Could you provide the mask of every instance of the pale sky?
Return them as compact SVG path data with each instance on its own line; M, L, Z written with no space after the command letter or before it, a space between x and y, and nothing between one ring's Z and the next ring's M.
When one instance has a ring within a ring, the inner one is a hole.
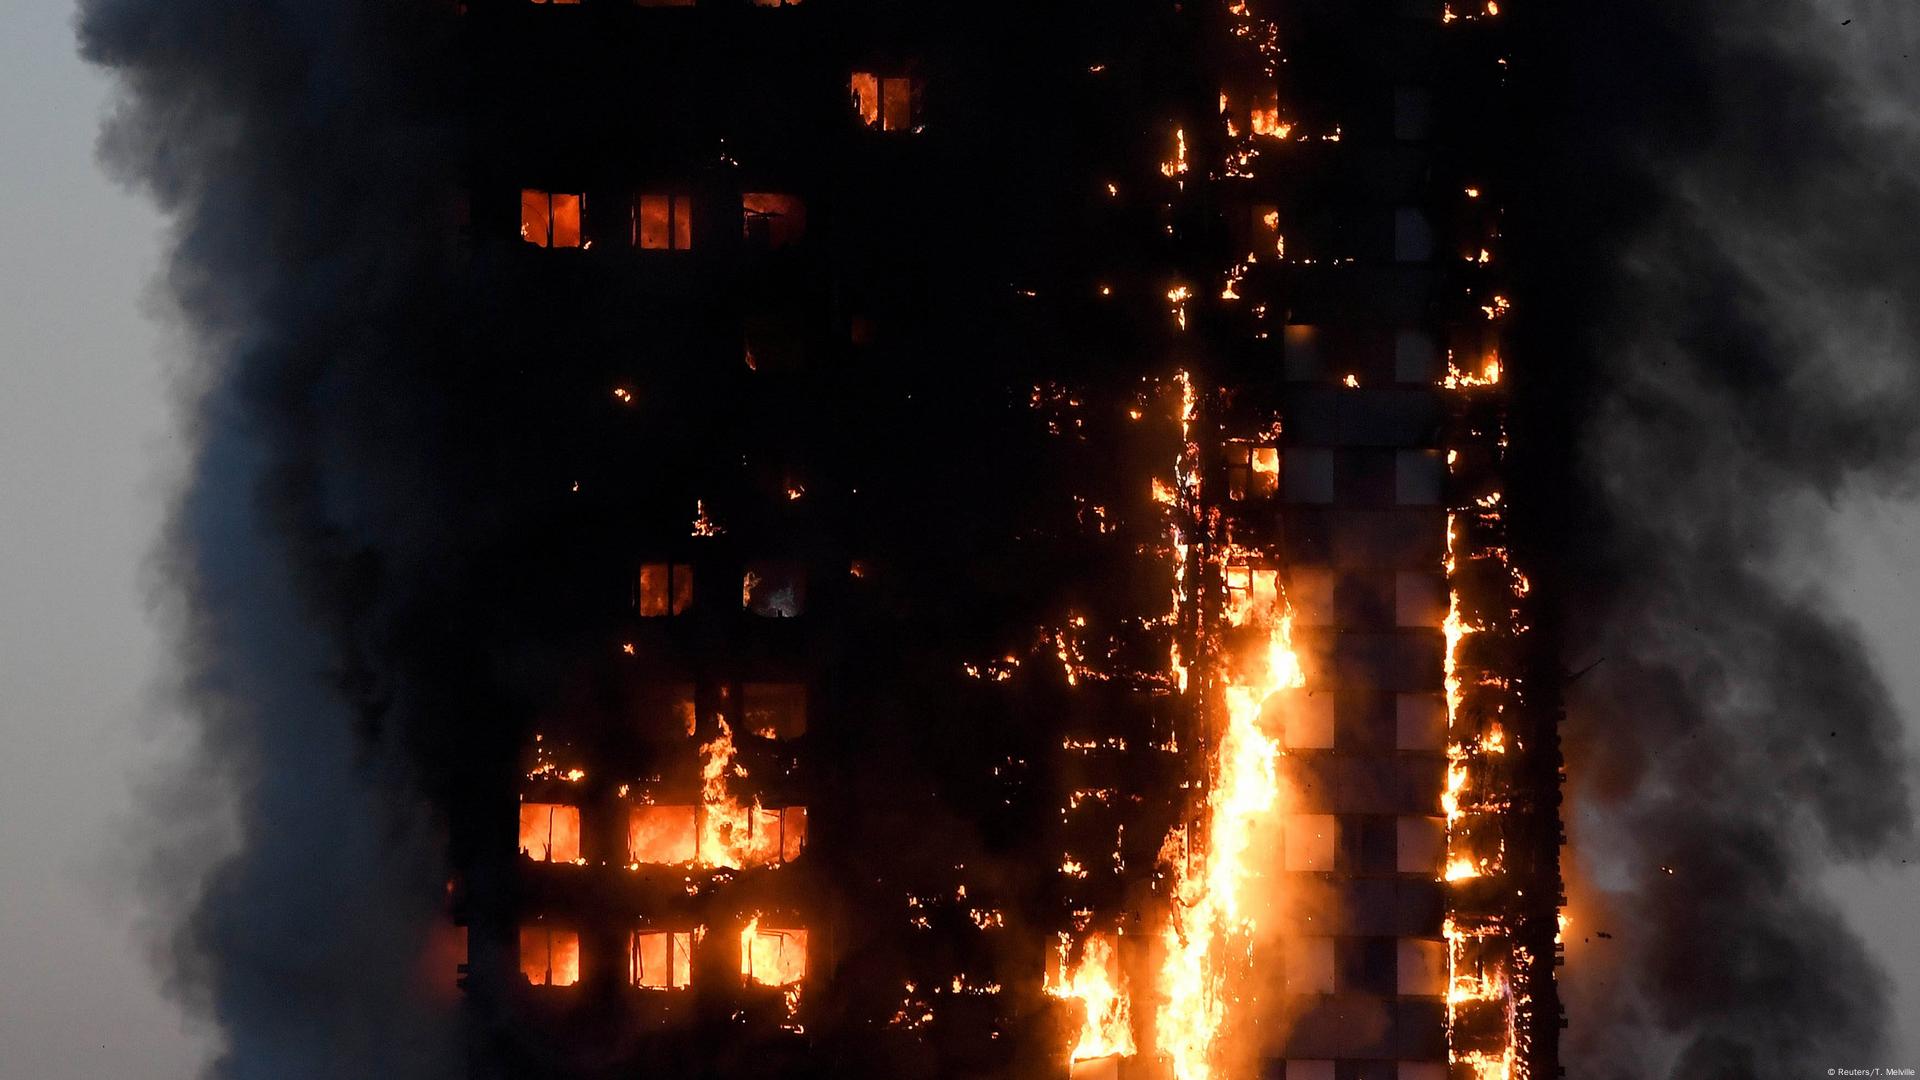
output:
M0 1072L8 1080L181 1080L196 1075L214 1043L160 993L135 930L137 854L128 850L134 786L166 750L167 720L156 703L162 649L144 597L155 587L148 562L182 451L166 390L163 335L142 312L156 272L164 225L148 204L100 175L92 147L107 85L74 56L67 0L15 0L0 54L0 201L6 225L0 251L0 682ZM1909 719L1920 715L1920 508L1851 506L1835 513L1835 527L1850 537L1848 566L1806 575L1833 593L1865 627ZM1920 948L1911 929L1920 918L1920 875L1906 871L1834 874L1835 891L1902 986L1895 1061L1839 1064L1920 1066Z
M163 226L153 208L107 181L94 164L93 143L106 83L75 58L67 0L13 0L0 46L0 196L7 226L0 250L0 674L0 1075L10 1080L184 1080L197 1074L210 1042L189 1032L179 1012L156 988L131 925L137 908L124 827L133 811L132 783L157 749L150 740L160 646L143 601L152 549L179 447L164 394L159 331L142 316L142 300L155 273Z

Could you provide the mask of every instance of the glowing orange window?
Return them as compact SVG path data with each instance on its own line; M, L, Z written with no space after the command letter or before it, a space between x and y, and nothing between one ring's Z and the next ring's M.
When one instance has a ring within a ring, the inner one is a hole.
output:
M1268 87L1253 92L1250 96L1249 107L1249 122L1252 134L1286 139L1291 133L1291 125L1283 123L1280 118L1279 97L1277 88Z
M543 803L521 803L520 808L520 851L535 861L572 863L580 860L580 811L578 807Z
M779 987L792 986L804 981L806 974L807 930L762 926L756 918L743 930L741 938L741 974L747 982L764 986Z
M580 982L580 952L578 935L575 931L553 928L543 924L522 925L519 935L519 958L522 975L534 986L571 986Z
M525 188L521 193L522 203L521 239L526 242L542 247L563 248L582 248L582 217L585 195L574 193L558 193Z
M683 989L691 984L691 951L693 936L690 932L660 931L636 931L629 938L629 982L634 986L647 989Z
M685 564L650 563L642 565L639 572L637 606L642 617L660 617L683 614L691 605L693 598L693 567Z
M695 806L647 806L635 806L630 810L628 824L628 861L630 865L680 865L692 863L696 860L698 831Z
M918 130L916 100L918 87L914 79L907 77L884 77L868 72L856 72L851 76L850 88L855 111L867 126L885 131L899 131Z
M689 250L691 246L691 201L687 196L660 194L642 194L635 197L632 241L635 246L647 250Z

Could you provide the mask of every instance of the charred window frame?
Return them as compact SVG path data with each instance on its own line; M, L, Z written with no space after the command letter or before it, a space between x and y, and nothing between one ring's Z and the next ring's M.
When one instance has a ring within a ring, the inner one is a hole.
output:
M521 190L521 240L540 248L583 248L587 246L583 228L586 201L584 193L558 192L530 188Z
M751 823L750 852L749 865L780 866L800 858L806 847L808 819L806 806L786 806L782 807L759 807L754 810Z
M628 983L637 988L649 990L683 990L691 985L693 933L689 931L659 930L636 930L630 934L628 949Z
M581 956L579 934L575 931L539 922L520 926L518 947L520 971L529 984L539 987L569 987L579 983Z
M524 802L520 805L519 842L521 853L536 862L573 863L581 859L581 820L579 807L553 803Z
M756 920L741 931L741 974L744 982L751 985L779 988L797 985L806 979L808 931L802 928L763 926Z
M1229 499L1235 501L1261 500L1273 497L1278 490L1280 473L1279 450L1277 446L1243 440L1228 441L1225 447L1227 482Z
M923 129L921 100L923 87L922 81L911 76L884 74L872 72L854 72L850 79L850 96L856 113L867 127L886 132L917 132Z
M750 192L742 194L742 216L743 242L747 248L760 251L773 251L793 245L804 239L806 228L805 202L796 195L773 192Z
M797 563L766 561L750 563L744 570L742 581L742 608L750 613L765 618L795 618L804 614L806 606L806 569Z
M636 249L666 251L686 251L691 249L692 233L692 199L687 195L666 193L635 193L630 210L630 242Z
M645 619L683 615L690 609L694 598L694 567L690 564L662 562L641 563L635 578L634 604L638 614Z
M1256 610L1277 610L1279 601L1278 570L1237 561L1223 567L1222 581L1226 594L1226 612L1230 625L1242 626Z

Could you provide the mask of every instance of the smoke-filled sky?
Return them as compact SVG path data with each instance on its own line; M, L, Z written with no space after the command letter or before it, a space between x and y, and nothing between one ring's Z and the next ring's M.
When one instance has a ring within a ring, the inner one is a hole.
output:
M159 586L152 557L188 445L174 407L179 344L151 295L167 238L149 202L102 177L93 150L109 82L77 59L66 0L22 0L0 45L0 203L8 212L0 255L0 611L0 1001L0 1075L10 1079L196 1076L213 1045L150 966L156 917L135 843L178 834L155 829L157 763L174 752L161 625L149 599ZM1920 246L1862 228L1857 217L1890 189L1920 182L1920 86L1909 54L1920 48L1920 21L1893 4L1728 4L1721 9L1762 55L1789 42L1840 72L1841 93L1814 104L1740 96L1719 101L1750 136L1758 110L1781 109L1774 139L1729 143L1688 176L1693 243L1729 249L1776 298L1809 298L1794 327L1824 335L1823 376L1873 393L1887 360L1912 367L1914 355L1877 351L1899 322L1875 323L1874 288L1914 281ZM1758 571L1790 594L1822 598L1859 629L1915 744L1920 708L1920 507L1883 496L1898 460L1860 481L1839 470L1809 483ZM1834 1060L1831 1066L1920 1065L1920 945L1909 930L1920 903L1909 851L1864 868L1807 866L1809 880L1826 889L1894 981L1889 1059ZM1778 208L1737 202L1729 177L1776 168L1786 143L1808 148L1793 158L1801 212L1831 214L1846 227L1775 230ZM1607 969L1605 951L1637 948L1630 925L1576 926L1570 981ZM1794 126L1829 121L1835 110L1885 126L1884 152ZM1635 417L1663 447L1720 446L1672 429L1676 414L1653 407ZM1650 261L1637 281L1658 281L1673 246L1644 242L1621 255ZM1574 834L1609 827L1610 802L1575 805ZM1813 267L1850 269L1856 280L1802 282L1792 273L1802 253ZM1782 430L1795 427L1797 395L1787 391L1771 402ZM1879 307L1911 312L1920 295L1891 292ZM1841 775L1832 779L1868 788L1897 778ZM1579 988L1571 996L1576 1038L1584 1022ZM1857 308L1821 304L1842 293L1862 301ZM1615 937L1589 941L1587 931L1605 928Z

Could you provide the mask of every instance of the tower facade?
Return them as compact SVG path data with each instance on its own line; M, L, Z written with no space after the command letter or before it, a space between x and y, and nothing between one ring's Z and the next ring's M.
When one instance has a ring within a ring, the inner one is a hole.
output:
M473 1071L479 1077L627 1075L639 1067L713 1076L1268 1076L1315 1080L1553 1075L1554 757L1551 716L1526 701L1525 580L1507 559L1501 521L1502 406L1498 11L1413 2L1056 4L1028 10L875 2L469 0L462 19L472 66L467 271L488 309L472 330L476 375L499 386L493 474L517 490L531 544L500 587L538 594L517 694L483 722L503 746L496 784L454 828Z

